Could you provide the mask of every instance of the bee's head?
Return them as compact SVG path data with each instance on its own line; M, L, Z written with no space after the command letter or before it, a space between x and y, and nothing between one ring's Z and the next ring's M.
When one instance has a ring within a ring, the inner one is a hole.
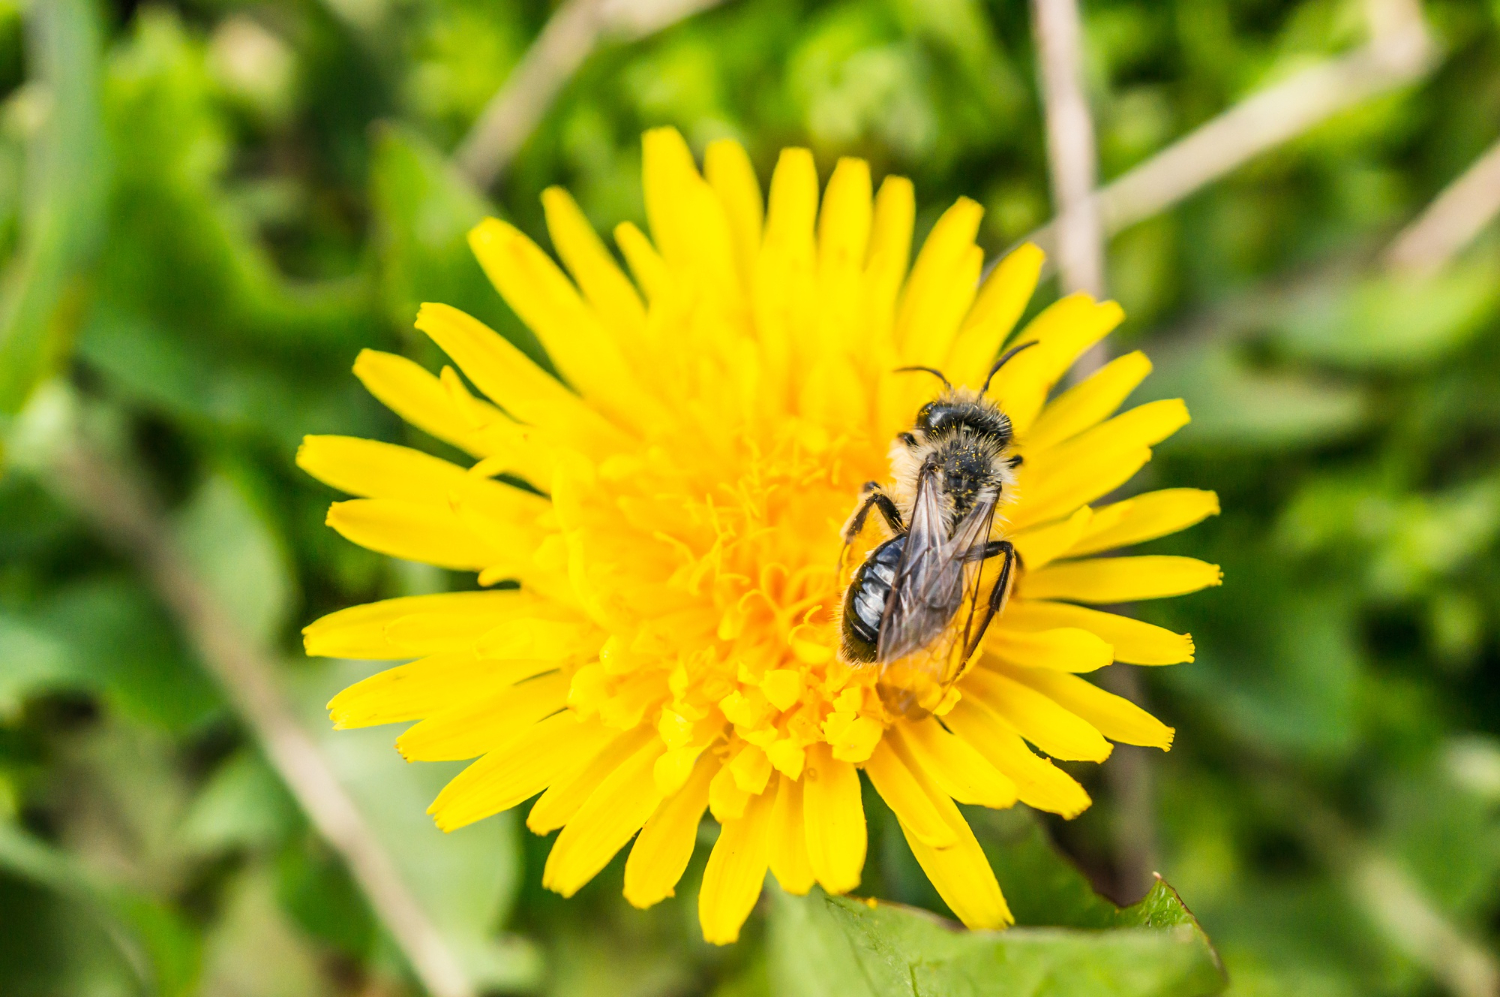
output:
M972 433L993 439L1002 444L1009 442L1012 432L1009 419L994 404L979 396L949 390L938 398L922 406L916 415L915 428L927 439L965 429Z
M934 375L942 381L945 390L938 398L922 406L917 413L914 429L920 432L926 441L947 433L963 430L994 441L1003 446L1010 442L1012 435L1011 421L986 395L991 381L1010 359L1039 342L1032 340L1012 348L1002 355L991 368L980 391L954 387L942 372L934 368L921 366L898 368L898 372L920 371ZM908 446L914 446L919 442L913 433L903 433L899 439Z

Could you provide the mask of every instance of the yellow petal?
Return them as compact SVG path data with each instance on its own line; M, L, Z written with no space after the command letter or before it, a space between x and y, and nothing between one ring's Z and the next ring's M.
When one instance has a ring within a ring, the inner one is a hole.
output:
M630 757L651 741L656 740L655 731L647 724L617 735L594 752L582 759L569 771L560 774L533 805L525 823L536 834L545 834L566 824L605 779Z
M498 660L537 659L555 662L571 658L596 656L604 639L603 635L592 627L577 620L560 621L535 618L518 618L506 622L487 632L474 642L474 649L481 657Z
M1084 459L1048 468L1046 472L1028 473L1031 468L1023 466L1018 501L1006 511L1013 529L1019 531L1066 516L1087 503L1124 485L1151 459L1152 452L1146 445L1129 449L1099 452Z
M975 265L974 241L983 212L982 206L967 197L960 197L937 221L918 254L898 308L895 330L896 342L905 363L935 365L946 359L959 325L976 295L979 270ZM982 252L976 261L982 268Z
M668 751L657 762L654 768L654 774L658 789L665 796L676 793L685 784L703 755L705 746L689 744L673 746L672 742L664 737L664 741L669 745ZM686 735L691 737L691 727Z
M1189 422L1188 410L1179 399L1147 403L1103 423L1068 442L1034 455L1028 454L1018 480L1019 501L1008 512L1013 529L1018 529L1065 516L1080 506L1122 485L1150 458L1150 449Z
M501 662L481 660L473 651L457 651L433 655L376 674L343 690L328 703L327 707L336 729L348 729L416 720L440 713L457 701L485 696L556 667L555 662L532 660Z
M528 491L488 479L478 474L469 474L455 480L446 497L447 502L464 522L497 548L508 553L513 561L529 560L532 552L541 538L536 524L551 511L551 504L544 498Z
M421 610L408 612L384 624L385 636L390 644L404 652L403 656L475 649L482 638L511 621L535 616L569 620L572 626L588 627L554 603L526 592L513 592L510 599L495 601L487 607L475 600L455 601L447 604L435 603ZM455 596L471 593L450 593Z
M911 772L922 793L932 799L939 816L947 827L950 844L939 849L902 820L902 831L917 860L942 898L965 925L973 929L999 929L1014 922L987 858L967 823L951 799L936 788L919 767Z
M432 616L447 625L462 625L471 620L475 637L506 619L532 612L538 603L531 595L515 590L446 593L390 599L352 607L325 616L303 628L305 651L308 655L368 659L412 658L411 648L391 643L387 635L388 626L407 617Z
M1025 242L999 261L981 287L954 343L943 368L952 382L977 389L982 385L1005 340L1022 314L1036 287L1045 255L1039 247Z
M673 288L673 281L665 262L647 237L633 223L623 222L614 229L615 239L639 287L649 301L654 304L665 299Z
M1020 353L996 375L989 392L1011 419L1018 436L1024 439L1052 388L1083 351L1101 339L1123 320L1123 312L1115 302L1097 302L1082 293L1067 296L1045 309L1016 338L1017 344L1035 341L1040 345Z
M1017 788L1013 780L1001 773L969 743L947 731L932 717L916 723L899 725L900 736L915 759L937 788L959 802L995 808L1007 808L1017 801Z
M1011 536L1027 572L1041 568L1063 554L1069 552L1086 533L1094 514L1092 509L1085 507L1078 509L1070 518L1050 524L1021 531Z
M776 770L795 780L800 779L806 760L806 750L792 738L784 738L772 743L766 750L768 756Z
M1136 351L1113 360L1082 382L1067 390L1044 409L1026 435L1025 444L1029 450L1038 452L1063 442L1092 427L1112 415L1141 381L1151 372L1152 364L1142 352Z
M1007 629L1037 631L1075 627L1090 631L1112 646L1115 660L1124 663L1147 665L1166 665L1193 661L1194 647L1191 635L1175 633L1160 627L1117 614L1061 603L1027 599L1012 599L1005 609L1004 622Z
M1125 450L1140 446L1154 446L1169 437L1189 422L1191 418L1182 399L1164 399L1138 406L1119 415L1058 446L1028 455L1028 464L1050 468L1092 452Z
M1027 574L1024 582L1027 599L1060 599L1096 603L1119 603L1181 595L1222 584L1222 571L1219 566L1191 558L1172 556L1135 556L1059 562Z
M743 816L724 823L705 868L699 895L699 917L705 940L713 944L729 944L737 940L741 929L761 892L768 869L774 794L767 793L752 798Z
M955 843L956 838L952 828L942 818L935 800L925 792L928 784L914 773L897 739L887 735L876 747L863 768L874 787L911 835L936 848L945 848Z
M445 786L428 810L441 830L451 831L515 806L545 789L551 782L591 758L614 734L594 722L580 722L574 714L564 711L540 721L503 748L489 752L469 766Z
M1185 488L1178 488L1150 492L1095 510L1095 515L1082 535L1065 553L1077 556L1129 546L1183 530L1220 511L1217 495L1213 491Z
M553 186L543 192L542 199L548 230L553 246L593 308L600 320L609 325L629 351L630 344L639 342L644 332L646 317L645 308L635 288L615 263L613 258L570 194L564 188Z
M846 422L851 414L864 415L864 385L850 354L863 350L866 331L863 322L863 271L872 221L871 185L868 165L864 160L844 158L839 161L825 191L818 226L817 303L819 318L817 337L822 352L805 384L800 410L808 418L834 427ZM822 404L811 403L809 396L817 392Z
M597 874L646 822L661 802L652 773L654 763L664 750L664 745L654 737L624 761L604 778L563 828L550 851L543 873L542 885L566 897L571 896Z
M466 470L445 460L409 448L372 440L342 436L310 436L305 436L296 456L297 465L318 480L347 493L364 497L390 498L421 502L445 500L449 487L468 476Z
M464 448L485 457L483 471L486 475L510 473L535 485L545 486L551 479L554 466L553 443L536 427L519 424L489 403L473 396L453 367L445 365L440 372L440 386L447 394L455 410L462 413L466 424L473 427L473 432ZM472 471L479 474L478 465Z
M1046 759L1038 756L1027 748L1019 734L996 714L974 703L962 699L943 719L948 727L972 746L1002 773L1015 782L1020 800L1032 807L1072 818L1088 807L1091 801L1081 785Z
M830 744L834 758L854 763L861 763L867 759L878 743L883 733L883 729L878 721L866 716L858 716L841 728L836 736L830 736ZM825 726L825 734L829 728Z
M692 155L681 135L675 128L661 127L647 130L642 137L642 187L652 240L669 266L678 270L689 270L694 236L690 228L690 219L682 217L681 206L684 185L689 174L696 175L697 168Z
M800 896L809 892L815 880L807 852L803 802L803 782L781 774L771 822L769 864L781 887L789 893Z
M726 766L719 770L710 783L709 792L709 805L714 818L721 823L741 817L752 795L746 790L741 788L732 770Z
M1106 737L1116 742L1170 749L1175 731L1129 700L1106 691L1076 676L1055 672L1032 670L1019 670L1012 673L1015 679L1032 687L1091 724Z
M867 845L867 836L858 775L852 764L835 760L826 744L816 743L807 747L807 760L803 775L804 793L804 813L809 861L816 879L828 893L841 894L859 886Z
M839 160L825 190L818 225L818 262L820 277L847 270L856 273L863 270L873 218L871 181L868 163L863 160L845 157Z
M332 504L326 520L327 524L349 540L374 551L404 559L460 570L481 570L491 565L508 562L506 555L483 540L447 505L423 504L387 499L359 499Z
M705 177L723 206L733 239L740 271L747 284L760 247L764 211L761 190L752 164L743 147L735 140L721 139L710 143L706 151L704 167Z
M995 671L979 668L971 671L964 679L961 687L966 701L972 701L992 711L1042 751L1061 760L1104 761L1112 751L1112 746L1092 726L1037 691Z
M299 467L328 485L358 496L416 502L445 503L455 491L483 499L489 512L502 520L533 519L545 512L550 505L544 497L476 475L456 465L413 449L371 440L340 436L306 436L295 457Z
M759 685L769 701L779 710L787 710L797 702L801 696L805 685L804 673L795 669L775 669L767 672Z
M793 258L810 262L814 257L814 234L819 195L816 165L810 150L802 148L786 148L781 151L772 179L764 235L765 242L776 244L779 251L789 253Z
M793 381L792 358L815 319L813 304L814 227L818 204L818 184L815 164L809 149L783 148L771 181L763 243L755 270L753 300L755 328L760 340L762 367L766 378L765 399L768 415L783 412L788 401L787 390Z
M618 423L639 430L665 420L654 397L644 391L629 366L617 339L603 328L596 313L583 302L575 288L547 254L519 230L505 222L490 217L469 232L469 244L493 284L520 319L536 334L557 369L584 397L611 415ZM504 406L505 398L495 398Z
M870 335L869 350L880 371L891 365L885 359L894 360L894 338L895 304L907 271L910 254L915 212L914 189L910 180L889 174L883 181L875 198L868 252L865 264L864 297L866 302L865 323Z
M720 767L711 752L704 752L697 760L687 781L676 793L661 804L642 829L627 860L624 873L624 896L634 907L645 908L675 894L675 887L690 861L697 839L699 827L708 803L709 783Z
M1003 663L1022 668L1037 668L1065 672L1090 672L1109 665L1114 661L1114 649L1093 632L1075 627L1061 627L1049 630L1029 631L1006 627L992 627L985 638L984 649Z
M746 744L728 765L737 786L748 794L757 795L764 791L773 770L765 751L752 744Z
M397 739L396 748L409 761L465 760L501 748L538 721L562 709L566 702L568 678L560 672L553 672L525 681L488 696L464 701L413 726Z
M643 136L643 191L653 240L671 270L687 274L708 292L710 300L730 310L738 305L743 291L735 260L734 239L723 203L700 175L687 144L675 127L650 128Z
M630 448L630 437L541 369L512 344L475 319L447 305L427 303L421 307L415 326L429 335L482 391L525 422L541 427L591 456L603 456Z
M366 349L359 353L353 371L370 393L407 422L435 437L476 455L489 455L479 444L478 423L458 407L438 379L413 361L397 355ZM498 418L500 412L477 398L474 403L488 409L490 418Z

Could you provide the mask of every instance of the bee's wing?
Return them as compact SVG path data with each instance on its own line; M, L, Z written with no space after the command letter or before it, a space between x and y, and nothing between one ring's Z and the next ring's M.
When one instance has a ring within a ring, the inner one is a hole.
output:
M876 660L886 664L934 644L968 596L971 603L977 600L979 567L993 518L996 496L986 494L957 527L952 537L947 537L935 468L928 467L920 473L906 542L896 570L877 640ZM940 672L947 666L933 664Z
M988 617L979 611L986 550L993 525L998 497L997 492L982 494L974 508L956 530L951 542L951 554L963 564L965 574L964 611L961 631L954 634L961 638L955 649L960 655L959 667L966 660L989 621Z

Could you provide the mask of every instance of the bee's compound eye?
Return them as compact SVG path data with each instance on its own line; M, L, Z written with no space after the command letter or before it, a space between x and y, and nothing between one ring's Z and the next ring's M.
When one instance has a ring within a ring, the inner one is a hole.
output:
M958 411L951 405L940 402L929 402L919 410L916 421L916 427L924 432L929 434L940 431L956 422L962 422L962 413Z

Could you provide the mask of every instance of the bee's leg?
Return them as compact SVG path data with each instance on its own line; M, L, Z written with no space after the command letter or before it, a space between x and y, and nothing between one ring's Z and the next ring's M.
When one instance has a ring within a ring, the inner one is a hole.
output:
M893 501L876 481L865 482L862 491L862 501L843 529L842 536L847 547L863 529L871 508L878 509L892 532L898 534L904 531L901 514Z
M985 548L985 558L998 555L1005 557L999 577L993 587L980 625L970 637L965 652L963 660L967 662L972 656L994 618L1000 611L1008 595L1012 580L1014 566L1019 563L1020 557L1011 541L1007 540L989 541Z
M965 559L971 562L975 560L987 560L1007 551L1013 554L1017 564L1021 563L1021 557L1019 551L1015 550L1011 541L991 540L984 546L982 554L976 556L971 554Z

